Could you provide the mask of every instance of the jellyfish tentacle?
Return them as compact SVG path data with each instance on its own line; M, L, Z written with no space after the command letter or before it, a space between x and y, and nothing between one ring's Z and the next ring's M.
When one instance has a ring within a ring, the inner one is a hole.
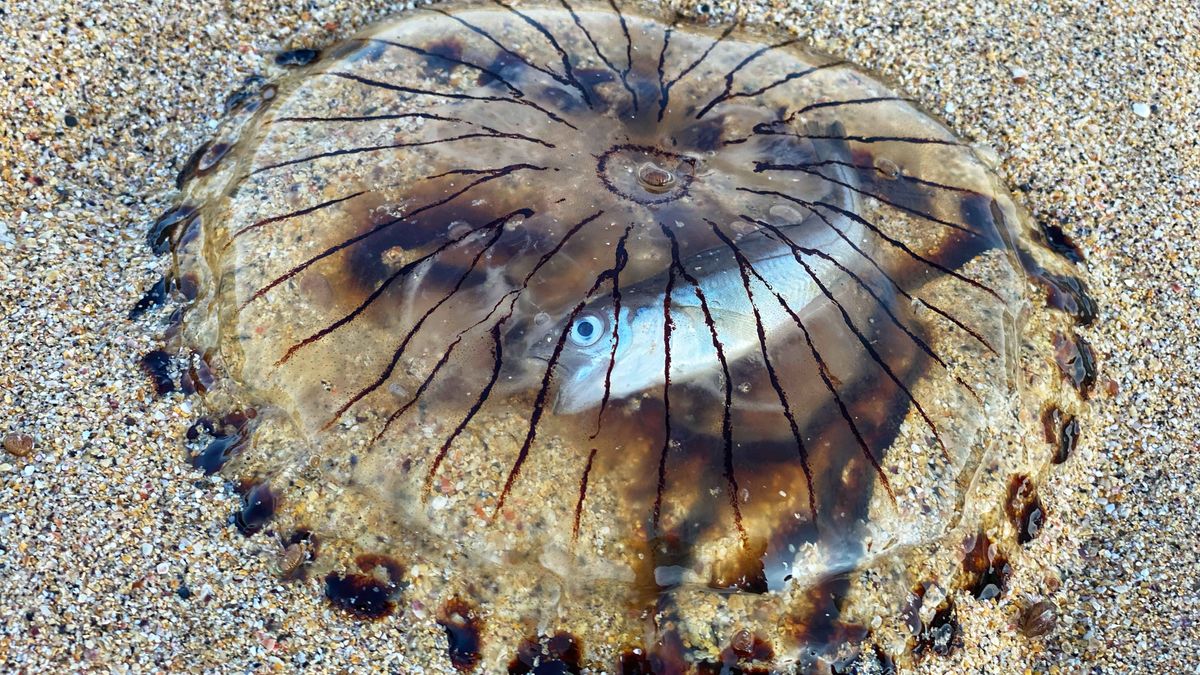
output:
M663 497L666 488L667 474L667 460L671 444L672 428L670 400L671 336L674 326L674 322L671 315L672 296L676 281L676 270L673 265L668 267L666 284L662 306L663 314L663 328L664 352L662 399L663 405L663 443L660 450L657 471L656 495L652 510L652 526L655 531L659 531Z
M268 126L284 123L347 123L381 121L388 121L404 119L422 119L449 122L467 122L459 118L421 112L409 112L407 113L395 113L372 115L315 116L285 116L272 119L264 124Z
M949 139L943 139L918 136L895 136L885 135L869 136L854 134L824 134L798 133L786 131L778 131L771 128L771 123L763 123L756 126L753 130L753 135L737 141L743 142L755 136L785 136L803 140L830 140L868 144L897 143L919 145L935 145L951 147L968 147L961 142Z
M870 255L840 229L834 225L825 214L810 207L804 207L821 221L861 257L874 267L877 272L890 283L894 290L910 302L916 301L927 307L966 333L994 355L999 355L998 351L979 332L948 312L942 309L925 298L915 296L907 291L902 285Z
M667 93L665 82L665 70L666 58L670 43L671 36L674 30L675 24L673 23L664 28L662 36L662 44L657 60L656 71L659 94L659 104L660 104L657 121L661 122L663 117L664 103Z
M766 171L803 171L820 168L824 166L838 166L865 171L873 171L887 176L885 171L877 166L865 165L841 160L827 159L819 161L791 164L778 164L766 162L756 162L755 169L756 174ZM974 196L983 197L982 193L969 188L942 183L905 174L901 174L892 179L940 190ZM874 193L868 196L875 197Z
M580 480L577 499L574 514L571 540L573 545L577 542L579 534L584 504L586 498L590 475L592 470L594 461L599 448L592 447L587 460Z
M431 146L474 139L487 138L515 140L529 142L553 149L554 145L542 140L516 133L501 132L484 126L485 131L468 133L437 139L345 148L318 153L258 167L250 171L251 175L257 174L276 169L311 162L319 159L386 150L392 150Z
M353 199L368 193L364 190L344 196L332 199L307 207L286 213L265 218L254 222L232 233L228 241L224 244L224 248L228 248L237 239L248 232L277 222L305 216Z

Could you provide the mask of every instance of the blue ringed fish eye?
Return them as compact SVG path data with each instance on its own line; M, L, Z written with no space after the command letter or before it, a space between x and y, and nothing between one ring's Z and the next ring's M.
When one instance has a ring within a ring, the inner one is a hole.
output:
M596 343L603 332L603 323L599 317L592 315L585 315L576 319L570 332L570 337L573 343L581 347L587 347Z

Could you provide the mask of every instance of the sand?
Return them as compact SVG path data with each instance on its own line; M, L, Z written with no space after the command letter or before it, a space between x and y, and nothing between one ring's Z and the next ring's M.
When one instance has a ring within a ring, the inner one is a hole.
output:
M421 650L436 627L421 611L378 623L356 623L318 601L319 582L285 584L273 573L276 551L271 542L243 537L227 522L238 498L220 478L203 478L184 463L179 439L190 421L190 403L178 396L156 399L136 362L158 340L149 326L128 322L127 311L166 266L144 246L144 229L171 200L175 171L210 131L225 96L282 48L325 45L400 7L387 2L310 2L301 14L284 2L64 2L33 0L0 6L0 434L28 434L34 446L25 456L15 435L0 460L0 671L210 671L415 672L448 670L440 655ZM881 73L946 118L959 134L993 147L1019 200L1040 220L1060 225L1085 250L1102 318L1088 333L1108 378L1095 398L1079 450L1041 489L1049 514L1047 529L1022 555L1015 585L1019 589L1058 587L1059 627L1045 639L1026 639L1011 627L1020 596L1005 605L962 607L966 645L950 657L923 659L920 672L1200 672L1200 550L1195 492L1199 470L1200 291L1194 223L1200 221L1200 12L1194 2L1065 3L783 2L747 4L747 18L775 23ZM724 4L688 4L725 16Z

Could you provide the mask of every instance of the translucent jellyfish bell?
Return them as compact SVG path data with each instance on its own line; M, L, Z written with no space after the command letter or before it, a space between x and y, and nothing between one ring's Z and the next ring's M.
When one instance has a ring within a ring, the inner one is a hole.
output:
M240 100L204 157L221 147L220 157L186 170L182 201L151 234L176 252L176 277L194 289L178 340L219 374L204 395L210 411L254 411L197 431L205 466L270 489L274 529L293 532L288 560L312 553L332 598L362 615L386 614L402 592L435 603L467 600L488 608L484 663L501 663L528 634L528 617L592 639L587 659L611 668L611 645L641 644L647 628L691 663L716 658L736 623L769 640L780 663L838 652L837 626L898 608L921 561L935 560L948 534L985 521L999 483L977 474L1000 453L1005 470L1037 474L1046 462L1013 448L1023 409L1065 396L1058 379L1024 377L1023 338L1050 350L1049 334L1070 324L1031 299L1030 276L1086 306L1082 287L1033 235L1027 219L976 153L918 106L851 64L810 52L796 41L680 22L609 4L438 4L386 21ZM887 594L863 585L867 569L885 570ZM406 570L445 570L438 583ZM738 619L710 619L717 606Z

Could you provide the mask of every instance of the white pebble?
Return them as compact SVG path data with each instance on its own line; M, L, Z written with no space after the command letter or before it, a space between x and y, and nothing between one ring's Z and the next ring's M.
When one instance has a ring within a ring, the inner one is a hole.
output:
M1142 118L1148 118L1152 112L1148 104L1138 102L1132 105L1132 110L1134 114Z

